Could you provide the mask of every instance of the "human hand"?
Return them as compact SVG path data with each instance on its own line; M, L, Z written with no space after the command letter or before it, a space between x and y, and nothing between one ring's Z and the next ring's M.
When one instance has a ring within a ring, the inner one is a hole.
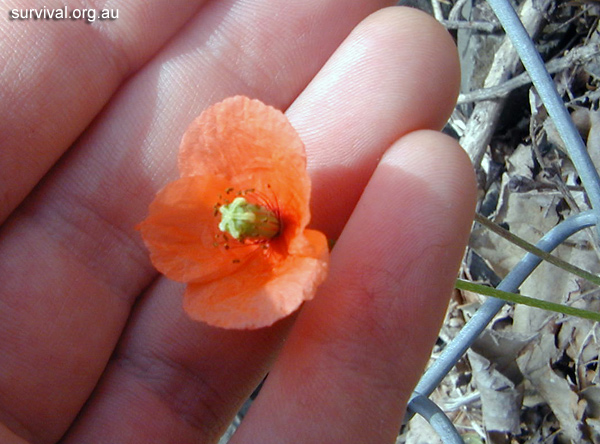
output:
M133 0L111 3L119 12L118 20L88 24L78 21L1 21L0 58L0 187L1 193L0 282L0 443L215 442L254 387L269 370L270 375L233 442L316 442L339 443L394 442L406 403L428 357L446 306L472 218L474 187L470 164L456 142L437 132L450 114L458 89L458 63L451 38L430 18L414 10L392 8L376 12L348 34L367 14L390 2L372 0L279 2L156 0L149 3ZM305 143L313 183L312 226L339 240L332 253L329 276L314 300L305 304L300 313L261 330L226 331L191 321L181 309L182 286L156 274L135 225L142 220L156 191L176 176L176 154L184 129L205 107L234 94L244 94L285 110ZM3 11L20 6L3 2Z

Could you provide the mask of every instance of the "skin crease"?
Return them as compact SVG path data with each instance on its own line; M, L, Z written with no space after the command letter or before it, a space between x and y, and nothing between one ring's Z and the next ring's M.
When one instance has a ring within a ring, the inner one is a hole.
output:
M0 21L0 167L4 173L0 179L0 278L0 432L2 443L119 443L123 442L214 443L253 388L270 371L265 387L233 442L324 442L338 443L393 442L407 399L427 360L444 312L472 220L475 186L468 159L454 141L438 133L452 109L459 83L459 69L453 41L435 21L418 11L395 7L376 11L393 2L314 0L291 2L225 0L203 1L113 1L105 7L119 8L119 20L91 24L75 21ZM329 278L301 312L264 329L249 331L221 330L188 320L181 307L183 287L156 274L134 226L142 220L156 191L176 177L176 151L186 126L207 106L233 94L245 94L286 110L289 118L305 143L313 186L313 226L340 240L333 251ZM29 1L4 0L1 9L33 7Z

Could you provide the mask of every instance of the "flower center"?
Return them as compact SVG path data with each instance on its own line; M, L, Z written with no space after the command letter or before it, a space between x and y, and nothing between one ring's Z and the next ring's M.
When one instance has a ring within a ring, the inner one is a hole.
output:
M218 228L223 232L228 233L235 239L243 242L245 238L250 238L258 240L269 240L278 234L280 230L280 222L276 215L266 207L250 203L243 197L236 197L231 203L219 206L219 211L222 217Z

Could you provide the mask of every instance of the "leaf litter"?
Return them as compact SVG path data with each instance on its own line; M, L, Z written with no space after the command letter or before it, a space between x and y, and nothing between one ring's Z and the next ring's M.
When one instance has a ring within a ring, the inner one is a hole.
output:
M547 232L568 217L590 208L584 189L552 122L508 43L487 3L480 0L457 0L440 3L435 0L415 0L407 3L428 11L444 24L455 37L461 56L463 75L461 96L446 131L459 139L474 163L479 181L479 199L478 212L534 245ZM442 408L468 443L600 443L600 376L598 370L600 327L594 322L520 305L506 305L432 395L432 399ZM518 2L521 18L534 40L587 146L596 168L600 166L600 1L522 0ZM524 255L524 251L475 223L461 271L462 278L496 286ZM519 289L524 295L594 311L600 311L600 290L588 282L547 263L542 263ZM596 275L600 273L600 244L596 230L588 229L574 235L556 249L555 255ZM439 338L432 355L434 361L486 298L466 291L455 291ZM396 442L415 444L439 442L427 422L414 418L404 429Z

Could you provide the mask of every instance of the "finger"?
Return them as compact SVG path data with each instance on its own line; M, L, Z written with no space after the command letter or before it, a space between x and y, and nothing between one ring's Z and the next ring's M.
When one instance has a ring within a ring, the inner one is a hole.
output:
M0 169L3 173L0 177L0 224L8 216L47 171L75 140L125 79L143 65L201 6L202 0L165 0L141 1L118 0L104 4L115 20L96 20L88 24L85 20L48 20L20 19L39 13L56 15L85 9L80 1L45 2L45 7L31 8L33 2L17 1L2 1L2 10L9 18L17 15L19 19L0 19L0 63L2 67L0 79Z
M143 217L155 191L175 176L175 151L185 127L199 111L217 99L239 92L258 96L282 108L297 95L347 33L363 17L382 3L375 0L346 3L319 0L277 4L266 0L262 2L212 2L160 54L122 88L94 125L30 198L10 217L0 233L0 276L2 280L0 336L3 360L0 370L0 422L33 442L52 442L62 435L90 394L111 353L129 315L132 302L155 276L139 237L132 229ZM342 17L331 26L331 17Z
M29 444L28 442L14 434L14 433L1 424L0 425L0 441L4 444Z
M420 131L405 136L384 155L333 251L330 275L314 301L307 304L297 321L275 366L233 441L271 443L302 442L359 443L394 443L399 429L406 401L426 362L438 332L463 252L472 219L475 199L475 188L472 170L467 157L455 141L436 132Z
M128 340L120 347L93 399L79 418L77 425L67 441L75 443L90 440L100 429L109 443L118 436L135 436L142 440L149 435L169 441L183 442L208 439L208 435L216 436L251 390L264 374L291 320L287 319L264 332L244 332L234 335L187 321L180 307L181 287L160 284L147 292L133 318L132 330L127 333ZM342 77L352 66L364 75L347 79L369 87L354 93L353 98L359 103L380 87L389 88L393 77L389 72L399 72L407 65L402 57L395 57L398 42L403 42L402 15L406 13L428 24L430 19L403 9L389 9L377 13L359 26L334 55ZM403 132L404 113L411 112L411 106L395 107L398 92L388 95L382 94L379 106L374 108L356 107L356 111L365 124L359 127L348 127L349 137L359 141L362 135L370 137L370 143L363 148L375 151L374 156L380 156L393 127ZM331 120L348 105L343 102L340 108L320 106L338 88L354 89L351 85L335 84L325 80L336 75L333 69L327 66L328 76L319 75L311 89L322 101L312 100L308 93L302 98L321 113L310 118L316 120ZM332 134L326 129L320 136L326 141L312 140L323 148L341 150ZM377 124L383 116L391 122L383 128L380 140L376 132L360 133ZM330 170L338 179L333 185L339 190L346 186L345 171L339 172L339 165L336 171ZM358 61L354 57L356 45L360 40L370 57ZM291 116L293 125L301 127L303 123L294 116L306 116L295 104ZM437 32L424 44L426 51L439 44ZM344 223L341 215L331 213L338 224ZM152 427L141 428L136 426L140 422L152 423ZM426 82L426 77L414 71L414 76ZM155 411L161 411L162 422L156 419ZM316 156L321 155L308 145L309 152ZM149 366L152 370L146 373L138 370ZM112 428L108 432L104 426L109 423ZM345 161L340 155L339 164ZM380 81L370 78L380 76ZM180 430L178 436L172 430ZM324 192L322 187L315 192Z
M459 89L460 71L456 48L449 34L436 20L418 10L407 8L391 8L373 15L369 20L377 22L377 26L365 26L366 31L345 51L334 56L287 112L307 145L309 166L313 177L312 223L324 230L330 238L337 238L386 147L403 135L418 129L441 129L453 110ZM377 70L374 60L383 51L390 61ZM344 174L343 193L340 192L340 172ZM364 108L372 114L370 119L364 119ZM373 44L382 45L378 50Z
M127 436L135 442L186 443L214 443L224 432L234 414L248 396L249 387L256 387L266 371L292 320L286 319L270 328L247 331L224 330L191 320L181 309L181 297L173 295L182 293L182 285L163 279L150 289L149 294L133 314L133 320L126 332L91 400L61 444L73 444L92 441L99 444L120 442Z

